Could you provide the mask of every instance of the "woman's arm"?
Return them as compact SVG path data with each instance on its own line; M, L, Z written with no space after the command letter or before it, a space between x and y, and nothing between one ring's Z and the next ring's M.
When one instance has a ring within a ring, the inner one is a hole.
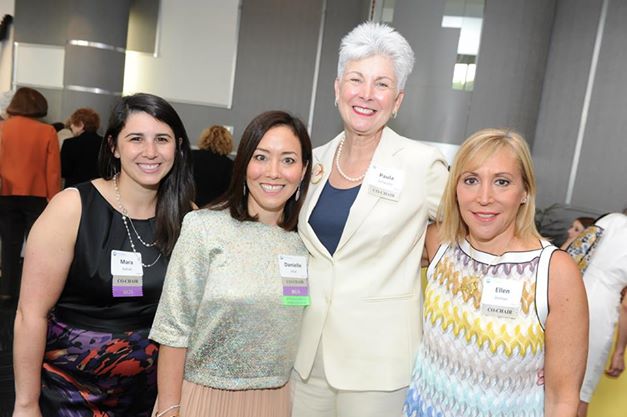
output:
M46 180L47 188L47 197L50 202L51 198L60 191L61 183L61 171L60 154L58 138L56 132L52 126L49 126L47 142Z
M431 223L427 228L425 241L421 264L424 267L428 266L431 261L435 255L440 244L439 232L439 228L437 223Z
M544 370L545 390L545 417L572 417L576 416L579 399L579 393L586 366L588 339L588 313L587 300L581 276L577 266L567 253L557 250L553 255L550 264L548 293L549 303L549 312L546 323L545 336L545 366Z
M196 316L204 293L205 282L208 277L208 268L213 256L204 241L206 230L200 215L207 212L201 210L188 213L184 219L180 235L173 250L166 275L162 293L149 337L161 344L157 369L158 395L157 408L160 413L173 406L180 404L185 361L189 339L194 330ZM175 416L180 412L177 408L165 413L164 417Z
M621 375L625 367L625 362L624 358L625 352L625 348L627 345L627 297L623 297L620 308L618 325L617 336L612 355L610 365L605 372L608 376L616 378Z
M32 227L27 241L20 296L15 320L14 353L14 364L16 395L14 416L39 416L39 398L41 386L40 376L46 341L48 313L57 301L65 284L68 270L72 262L81 209L80 197L76 189L69 189L57 195L51 202Z
M560 247L560 249L565 250L566 250L571 243L575 240L575 237L572 238L568 237L563 243Z
M181 404L181 390L183 381L185 357L187 352L187 348L178 348L162 345L159 350L158 373L158 396L157 409L159 414L173 406ZM178 416L180 413L180 408L175 408L163 415L163 417Z

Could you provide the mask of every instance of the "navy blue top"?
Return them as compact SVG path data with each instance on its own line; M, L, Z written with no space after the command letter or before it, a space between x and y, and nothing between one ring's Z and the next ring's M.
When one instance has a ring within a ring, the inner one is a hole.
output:
M327 181L315 206L310 217L309 222L317 237L332 256L338 245L352 205L355 200L361 185L347 189L339 189L334 187Z

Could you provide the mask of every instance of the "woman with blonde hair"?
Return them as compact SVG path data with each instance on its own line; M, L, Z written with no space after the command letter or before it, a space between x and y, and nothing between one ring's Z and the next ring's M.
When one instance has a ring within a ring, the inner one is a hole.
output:
M198 141L198 145L199 149L192 152L194 176L197 194L196 203L201 207L206 205L224 193L227 189L229 185L233 168L233 162L228 156L233 148L233 140L230 131L223 126L217 125L213 125L202 131Z
M578 269L568 255L542 239L534 224L536 185L529 149L522 136L509 130L487 129L475 133L463 143L456 156L445 191L437 222L428 228L425 251L429 261L423 320L423 340L417 356L414 373L403 411L404 416L563 416L576 414L579 390L585 369L588 323L586 296Z

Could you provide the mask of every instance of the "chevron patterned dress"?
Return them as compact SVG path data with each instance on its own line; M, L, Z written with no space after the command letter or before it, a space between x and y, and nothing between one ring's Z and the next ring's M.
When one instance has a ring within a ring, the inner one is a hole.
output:
M404 417L532 417L544 415L544 392L542 372L544 359L544 330L536 308L536 287L539 280L547 281L548 261L540 262L546 248L522 252L510 252L497 256L474 249L466 240L457 245L441 247L429 267L425 298L423 328L424 332L423 341L418 353L412 381L403 410ZM519 310L507 317L498 317L482 313L481 300L484 283L489 279L521 281L515 286L522 287ZM547 297L545 285L537 285L545 293L537 296Z

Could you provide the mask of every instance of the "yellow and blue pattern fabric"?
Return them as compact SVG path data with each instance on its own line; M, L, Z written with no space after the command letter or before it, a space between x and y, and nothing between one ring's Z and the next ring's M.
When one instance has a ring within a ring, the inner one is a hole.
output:
M574 259L582 274L584 274L590 262L591 258L604 230L603 228L597 225L592 225L583 230L569 245L566 249L570 256Z
M510 252L497 256L477 250L464 240L457 245L442 245L427 270L423 323L423 340L418 352L412 380L403 409L404 417L523 417L544 416L544 392L542 371L544 360L544 316L538 313L548 303L547 284L550 255L556 248L543 241L540 249L521 252ZM520 305L510 317L499 317L482 313L481 300L485 279L494 279L520 281L515 286L522 287Z

